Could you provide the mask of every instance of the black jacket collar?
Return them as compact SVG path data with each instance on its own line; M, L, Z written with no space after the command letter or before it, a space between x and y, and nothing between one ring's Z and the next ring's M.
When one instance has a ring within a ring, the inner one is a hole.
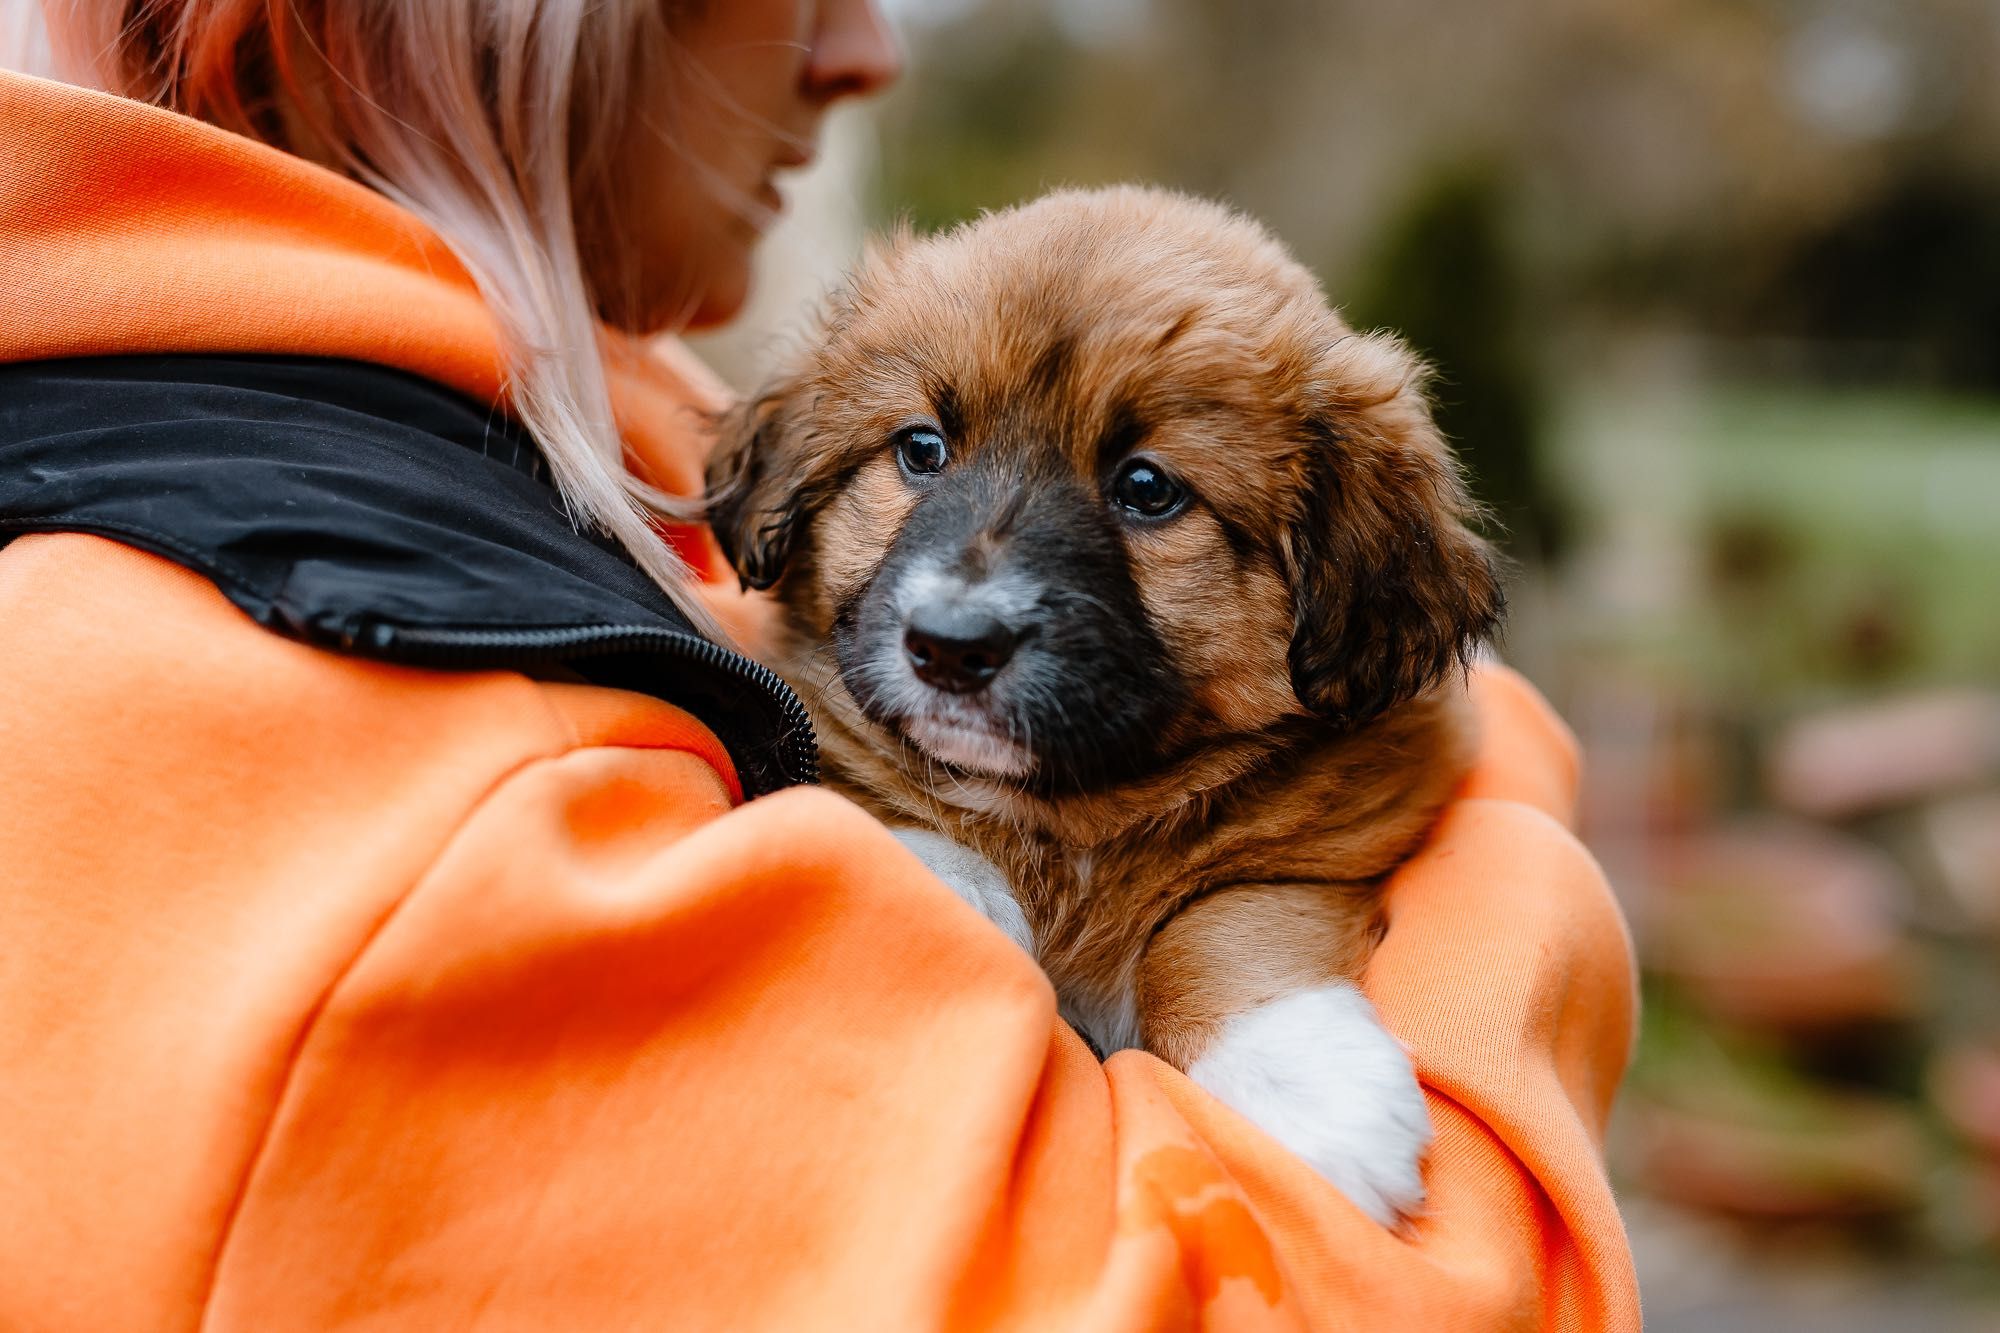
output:
M816 778L812 728L796 696L768 670L706 639L608 539L581 535L569 524L538 451L515 423L437 385L395 370L352 362L291 357L136 356L0 365L0 541L31 530L104 534L199 571L260 624L313 645L396 663L466 670L565 668L597 683L643 691L688 709L729 747L748 797Z

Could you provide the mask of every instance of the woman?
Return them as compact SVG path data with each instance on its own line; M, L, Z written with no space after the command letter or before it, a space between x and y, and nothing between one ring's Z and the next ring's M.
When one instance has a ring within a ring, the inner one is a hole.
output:
M1597 1149L1632 1024L1629 948L1598 872L1560 826L1575 786L1570 743L1530 690L1498 668L1478 676L1486 755L1434 845L1399 877L1369 993L1413 1051L1437 1128L1427 1220L1394 1237L1170 1070L1133 1051L1099 1065L1064 1026L1036 969L854 809L811 787L811 741L785 688L712 639L737 614L704 538L667 520L698 479L711 391L683 356L635 337L724 318L742 301L755 237L779 206L772 173L806 161L823 110L893 79L897 54L866 0L384 0L51 0L26 45L67 83L0 74L0 682L0 1015L0 1325L67 1328L693 1328L1634 1326L1633 1278Z

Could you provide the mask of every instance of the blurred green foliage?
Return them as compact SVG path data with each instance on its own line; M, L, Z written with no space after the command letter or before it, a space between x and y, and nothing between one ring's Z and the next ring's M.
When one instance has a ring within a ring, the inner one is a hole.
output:
M1396 329L1437 371L1431 388L1437 423L1453 444L1480 500L1498 522L1498 532L1516 552L1547 560L1561 555L1563 502L1548 478L1538 448L1543 427L1530 332L1525 328L1520 260L1506 233L1507 198L1502 171L1489 163L1445 169L1429 180L1401 213L1392 217L1363 264L1344 312L1357 327Z

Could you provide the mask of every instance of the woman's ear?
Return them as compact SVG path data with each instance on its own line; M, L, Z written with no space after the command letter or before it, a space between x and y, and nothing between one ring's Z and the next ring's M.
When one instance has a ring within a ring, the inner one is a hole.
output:
M1399 341L1385 335L1346 338L1327 358L1318 402L1309 419L1301 502L1285 536L1284 550L1295 613L1290 665L1295 693L1311 711L1354 728L1422 693L1467 663L1476 645L1497 628L1504 604L1495 554L1471 526L1475 511L1445 443L1433 424L1422 390L1423 367Z

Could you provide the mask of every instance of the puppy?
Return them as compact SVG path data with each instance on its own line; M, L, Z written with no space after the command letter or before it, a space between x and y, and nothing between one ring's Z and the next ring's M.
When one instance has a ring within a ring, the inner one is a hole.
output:
M778 625L763 652L813 708L831 783L889 824L932 868L1040 960L1070 1021L1103 1052L1139 1046L1167 1060L1297 1153L1386 1225L1418 1209L1429 1122L1409 1061L1354 985L1381 928L1382 878L1420 843L1470 760L1462 668L1502 607L1490 551L1468 526L1472 508L1421 394L1422 367L1393 337L1355 334L1328 306L1310 275L1259 225L1218 206L1150 189L1058 193L924 240L903 236L872 252L831 304L811 351L728 421L709 472L711 522L745 585L775 591Z

